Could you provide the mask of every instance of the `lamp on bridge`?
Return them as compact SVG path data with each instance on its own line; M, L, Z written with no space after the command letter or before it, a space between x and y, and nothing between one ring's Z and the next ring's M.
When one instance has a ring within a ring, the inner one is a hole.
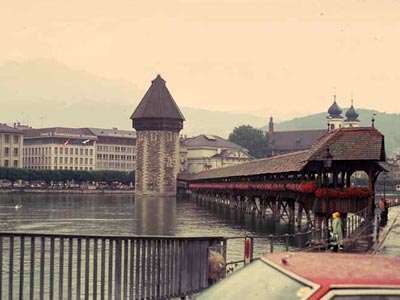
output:
M383 174L383 197L385 200L386 202L386 180L388 176L386 172L384 173Z
M328 177L326 173L325 175L325 171L329 170L331 168L333 159L333 155L330 153L330 149L328 148L327 147L326 152L323 156L324 175L324 182L327 187L328 185Z
M326 169L330 169L332 165L333 157L334 156L330 153L330 149L328 148L327 147L325 155L323 156L324 164L324 168Z

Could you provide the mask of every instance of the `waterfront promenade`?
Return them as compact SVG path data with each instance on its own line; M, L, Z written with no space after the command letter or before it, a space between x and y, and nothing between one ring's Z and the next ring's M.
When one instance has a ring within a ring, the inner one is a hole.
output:
M380 241L374 253L380 255L388 255L393 256L400 257L400 206L393 206L389 208L388 224L384 227L381 227L380 232Z

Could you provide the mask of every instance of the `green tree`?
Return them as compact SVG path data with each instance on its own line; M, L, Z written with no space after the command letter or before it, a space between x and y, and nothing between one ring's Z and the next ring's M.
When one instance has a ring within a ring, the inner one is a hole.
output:
M269 138L267 134L260 129L256 129L249 125L242 125L238 127L235 127L233 131L229 136L229 141L237 144L249 150L250 154L256 158L261 158L266 157L270 154Z

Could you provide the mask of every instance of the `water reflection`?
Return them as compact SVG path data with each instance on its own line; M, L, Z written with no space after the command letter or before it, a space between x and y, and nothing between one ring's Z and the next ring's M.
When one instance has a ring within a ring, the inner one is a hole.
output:
M175 234L176 212L176 206L177 202L175 197L170 197L136 196L134 202L134 218L136 222L136 234L141 235L162 235L171 236Z

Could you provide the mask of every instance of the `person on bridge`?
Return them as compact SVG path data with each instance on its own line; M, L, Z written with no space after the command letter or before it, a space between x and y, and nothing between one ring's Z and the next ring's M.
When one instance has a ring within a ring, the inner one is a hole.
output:
M332 223L332 227L333 239L336 244L334 248L333 249L335 252L342 249L343 237L342 224L339 211L332 214L333 219Z
M381 210L381 215L380 226L385 226L387 224L388 218L388 212L389 208L388 203L385 198L381 198L379 201L379 207Z

